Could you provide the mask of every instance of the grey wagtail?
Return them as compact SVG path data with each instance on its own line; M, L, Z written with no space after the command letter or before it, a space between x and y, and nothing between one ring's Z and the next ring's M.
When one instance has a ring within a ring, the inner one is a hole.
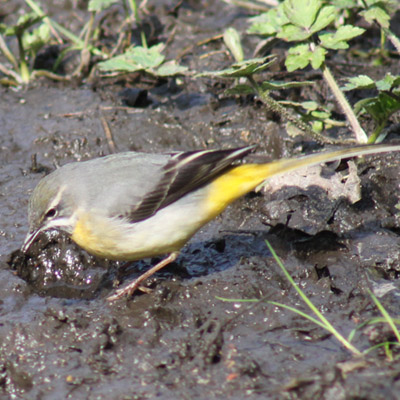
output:
M107 299L113 300L132 293L151 275L176 259L181 248L201 227L221 213L230 203L249 192L272 176L302 167L348 157L400 150L400 145L364 145L264 163L237 163L254 150L255 145L229 150L210 150L157 154L129 152L112 155L83 162L70 163L56 170L42 179L34 190L29 203L29 231L22 248L23 253L27 251L40 232L51 229L59 229L67 232L78 245L94 255L110 259L132 261L165 254L169 255L127 286L118 290Z

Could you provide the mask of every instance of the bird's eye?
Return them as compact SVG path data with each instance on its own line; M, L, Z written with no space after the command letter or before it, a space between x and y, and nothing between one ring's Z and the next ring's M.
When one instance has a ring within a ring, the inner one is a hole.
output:
M57 212L58 211L54 208L52 208L48 210L44 217L44 219L50 219L56 216Z

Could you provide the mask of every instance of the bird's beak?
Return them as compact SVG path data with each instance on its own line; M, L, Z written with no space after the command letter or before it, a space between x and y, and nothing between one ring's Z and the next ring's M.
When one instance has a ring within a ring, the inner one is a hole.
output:
M39 234L39 233L43 231L40 228L28 233L21 248L22 253L26 253L29 249Z

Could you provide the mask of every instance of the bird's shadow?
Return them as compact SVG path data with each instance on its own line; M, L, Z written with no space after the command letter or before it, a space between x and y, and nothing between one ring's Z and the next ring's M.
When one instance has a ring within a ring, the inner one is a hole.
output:
M266 240L270 240L279 248L279 252L286 254L293 251L299 258L305 257L311 253L333 250L337 250L344 247L337 235L330 231L322 231L314 235L310 235L300 230L289 228L281 223L271 229L228 232L221 232L218 236L206 241L192 241L184 247L178 259L165 267L146 281L146 286L155 287L162 281L166 281L171 279L188 280L199 277L212 275L233 268L244 260L252 259L254 263L264 264L271 259L271 254L266 244ZM109 274L103 281L100 291L105 289L110 290L110 282L117 282L122 286L137 278L151 266L162 260L162 258L154 258L128 264L113 271L109 270Z
M27 255L18 250L12 254L8 263L17 274L28 283L31 290L44 296L74 299L91 299L109 295L114 290L134 280L162 259L158 257L128 263L103 260L90 255L81 249L65 234L55 231L47 234L39 239L31 254ZM281 223L270 229L227 232L222 231L210 240L193 240L185 246L177 260L162 269L146 281L146 286L155 287L161 282L174 278L180 280L189 280L196 277L207 276L232 268L244 259L256 257L260 260L269 259L271 255L265 243L266 239L275 241L286 247L285 251L293 250L299 255L306 253L330 249L337 249L342 246L337 236L333 232L323 231L315 235L309 235L299 230L289 228Z

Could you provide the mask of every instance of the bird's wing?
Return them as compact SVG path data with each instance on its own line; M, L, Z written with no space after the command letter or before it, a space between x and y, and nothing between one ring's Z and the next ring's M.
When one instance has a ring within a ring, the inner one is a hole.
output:
M228 168L236 161L242 159L253 150L256 146L249 146L230 150L210 150L186 152L177 153L171 156L168 161L158 172L161 173L153 189L146 193L139 202L136 203L124 217L128 218L131 222L137 222L146 219L153 215L159 210L169 205L183 196L209 182Z

